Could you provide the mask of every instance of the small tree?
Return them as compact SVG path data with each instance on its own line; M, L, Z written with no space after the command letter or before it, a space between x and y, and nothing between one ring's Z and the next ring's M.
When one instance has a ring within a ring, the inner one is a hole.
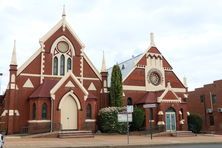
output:
M114 65L113 70L112 68L111 83L110 92L111 106L121 107L123 105L122 98L123 91L122 86L122 75L120 69L121 68L117 65Z
M195 114L190 114L192 115L188 116L188 129L193 132L195 133L199 133L201 131L202 127L202 122L203 122L201 117L200 116Z
M138 107L134 107L133 117L133 121L131 125L131 130L140 130L144 123L145 118L145 114L144 110Z

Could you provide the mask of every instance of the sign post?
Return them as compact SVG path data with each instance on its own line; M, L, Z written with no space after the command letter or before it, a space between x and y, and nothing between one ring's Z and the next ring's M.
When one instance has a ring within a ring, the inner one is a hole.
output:
M153 121L152 117L152 113L153 115L152 109L157 107L157 105L155 104L145 104L144 103L143 108L147 109L145 108L149 108L149 115L150 113L149 118L150 131L150 135L151 141L153 137L152 134L153 131L152 130L153 126L152 128L152 119Z
M132 105L128 105L127 108L127 112L119 113L118 114L118 122L127 122L127 144L129 144L129 122L132 122L132 118L133 106Z

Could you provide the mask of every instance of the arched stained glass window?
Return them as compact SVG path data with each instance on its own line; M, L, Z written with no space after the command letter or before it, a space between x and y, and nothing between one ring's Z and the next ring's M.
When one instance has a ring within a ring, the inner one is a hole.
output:
M61 55L60 60L60 75L64 75L65 73L65 56L63 55Z
M36 118L36 105L37 104L33 103L32 108L32 119L35 120Z
M54 60L53 65L54 63L53 68L53 75L58 75L58 58L56 57L54 57Z
M42 106L42 119L47 119L47 104L45 102Z
M91 104L89 104L87 105L86 114L86 118L88 119L92 119L92 109Z
M71 70L71 64L72 66L71 62L71 58L68 58L67 61L67 71Z

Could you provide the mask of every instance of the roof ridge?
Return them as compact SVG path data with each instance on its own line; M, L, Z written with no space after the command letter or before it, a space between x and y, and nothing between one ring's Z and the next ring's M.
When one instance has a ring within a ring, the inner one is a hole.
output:
M119 63L116 64L119 65L120 65L129 61L138 57L142 55L144 53L141 53L137 55L132 57L133 58L131 58ZM113 67L113 66L109 68L108 69L114 68Z

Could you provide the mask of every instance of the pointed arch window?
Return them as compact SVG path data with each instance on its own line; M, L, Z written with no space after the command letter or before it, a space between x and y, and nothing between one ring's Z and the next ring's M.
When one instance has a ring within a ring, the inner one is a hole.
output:
M91 104L89 104L87 105L86 114L86 119L92 119L92 109Z
M42 106L42 119L47 119L47 104L45 102Z
M61 55L60 60L60 75L64 75L65 73L65 56L63 55Z
M54 75L58 75L58 58L56 57L54 57L53 68L53 73Z
M67 61L67 71L71 70L71 58L68 58Z
M32 119L35 120L36 118L36 105L37 104L33 103L32 108Z

